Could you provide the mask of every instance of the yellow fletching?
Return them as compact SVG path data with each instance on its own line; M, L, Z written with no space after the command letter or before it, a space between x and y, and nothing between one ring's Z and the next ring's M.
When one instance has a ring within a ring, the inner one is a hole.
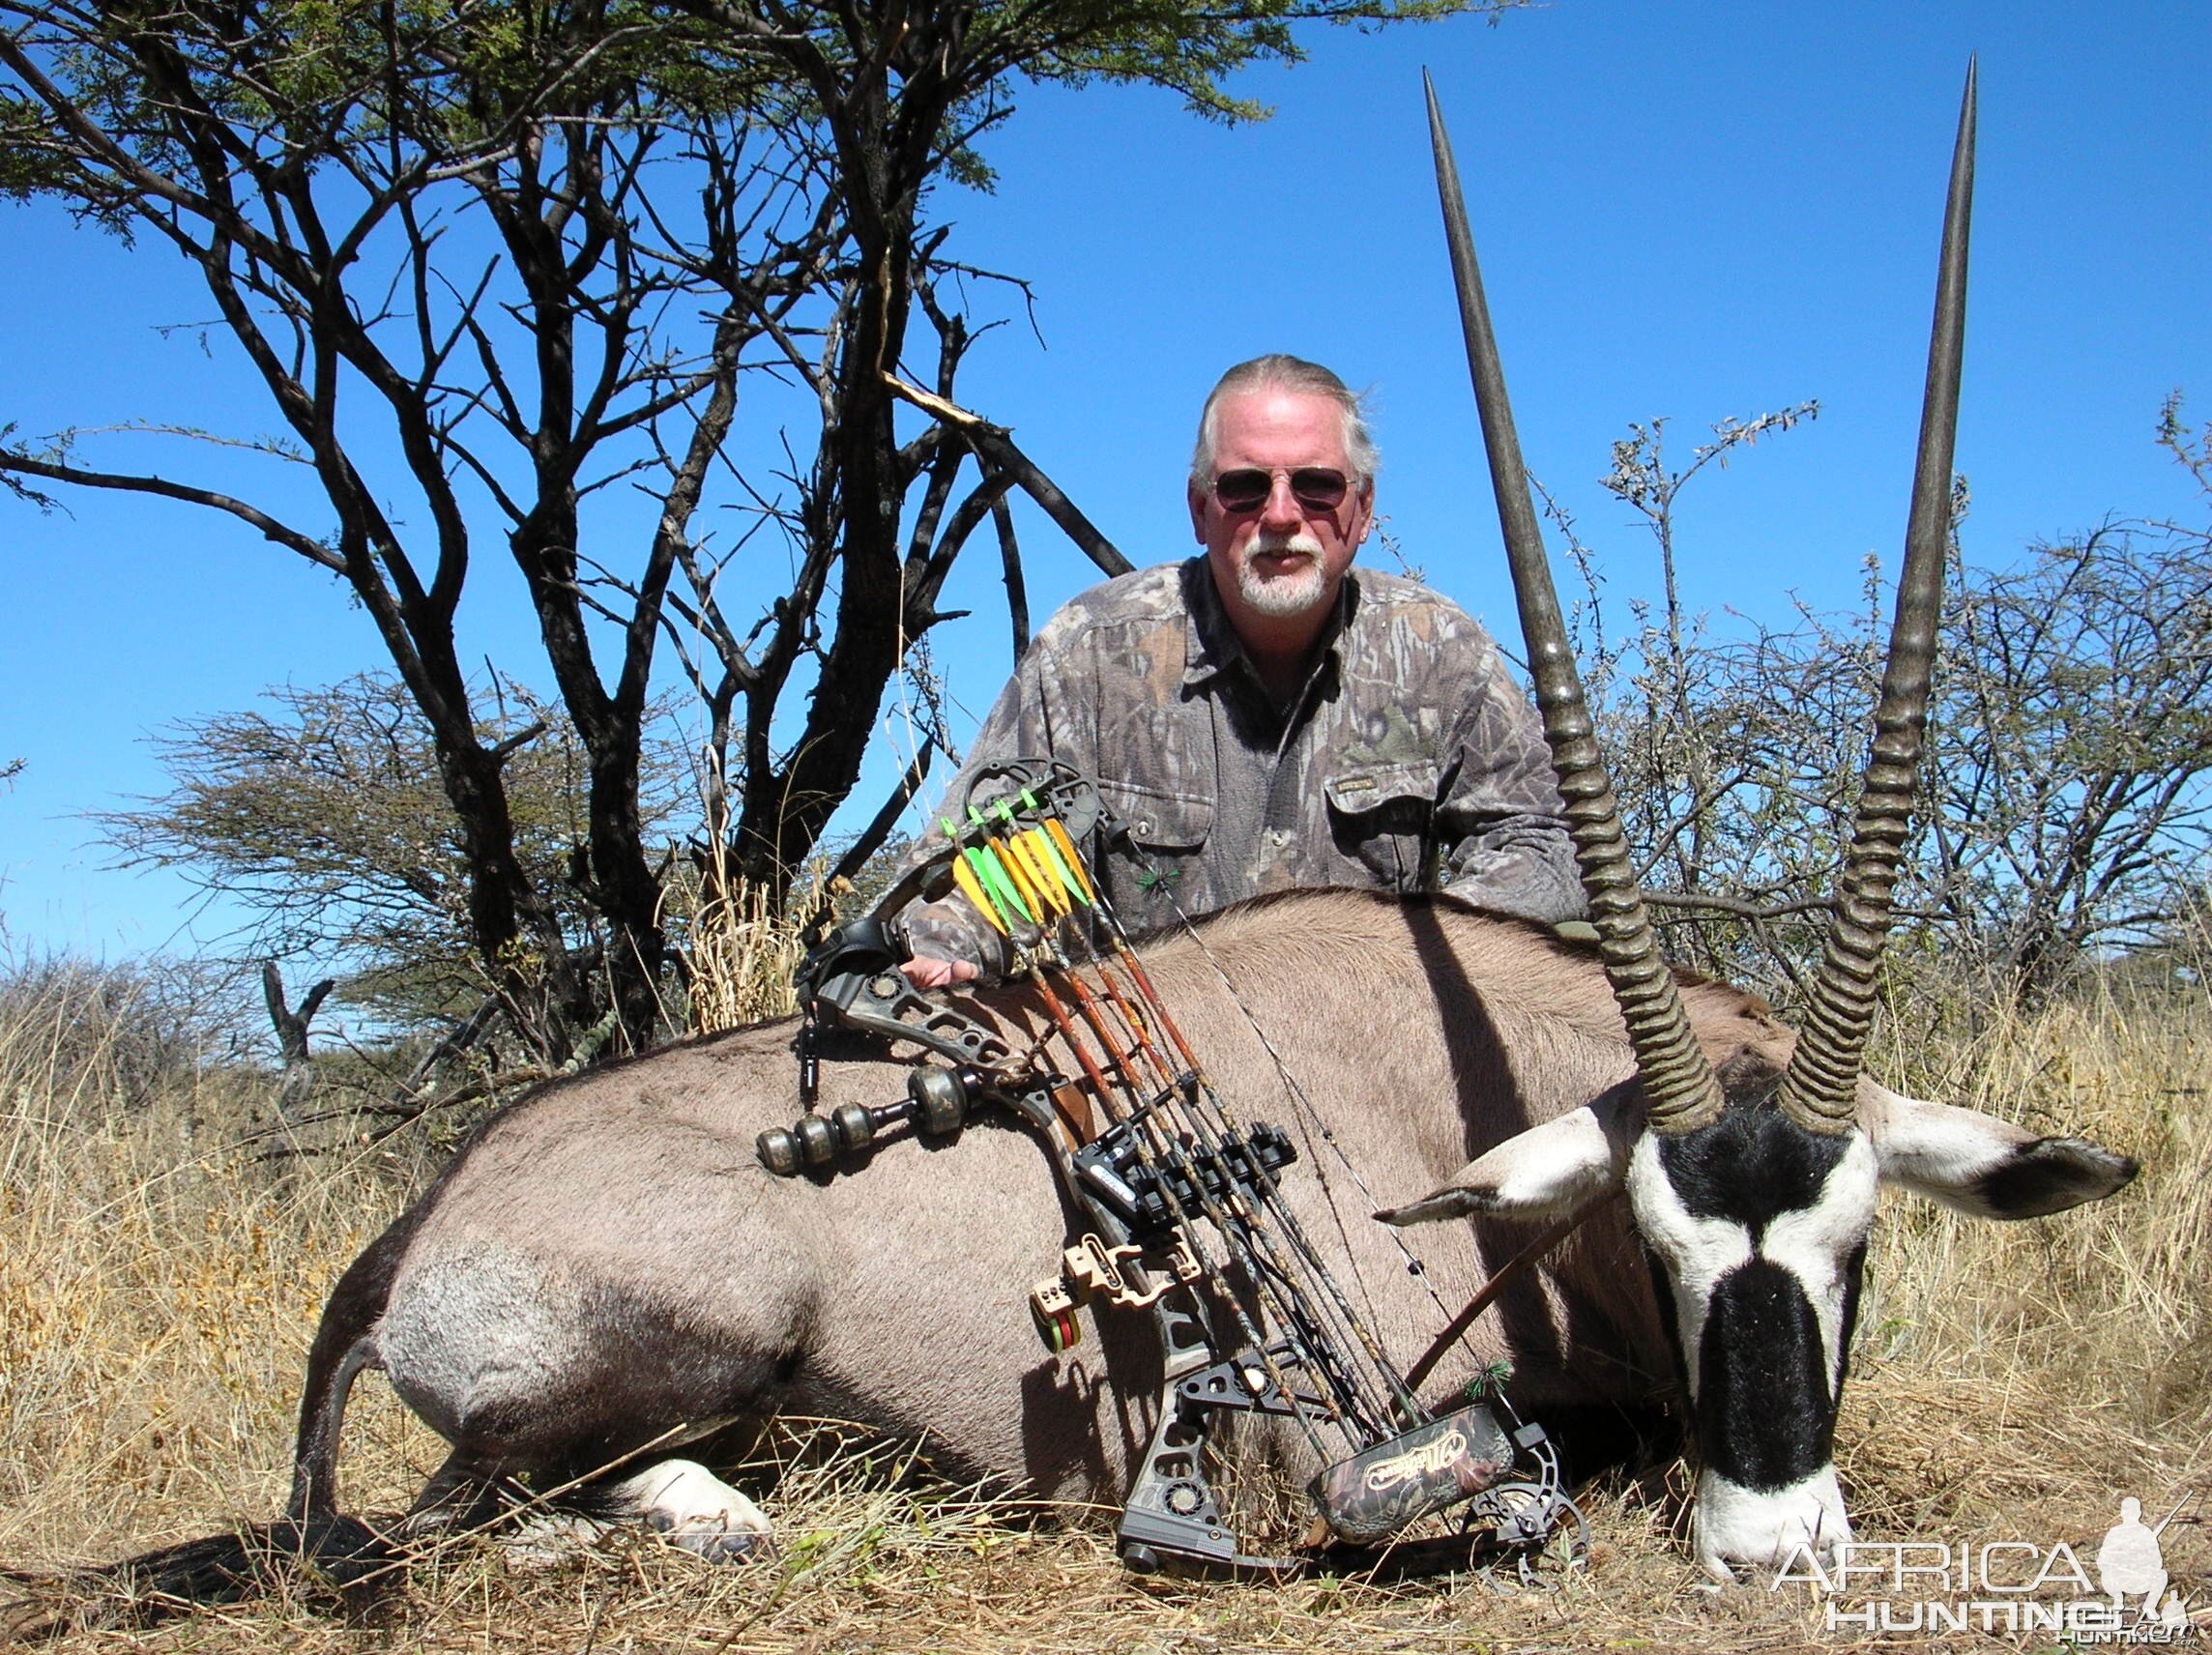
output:
M1032 829L1033 840L1032 848L1033 858L1050 870L1056 887L1060 891L1066 913L1073 914L1081 898L1073 886L1071 876L1048 834L1041 827Z
M1022 860L1015 856L1004 840L994 836L989 843L992 852L996 854L1001 866L1030 913L1029 916L1041 921L1049 912L1043 900L1033 887Z
M964 858L956 854L952 868L955 886L997 930L1004 934L1008 934L1008 926L999 914L997 906L989 898L976 875Z
M1081 887L1081 894L1087 905L1095 903L1096 895L1075 846L1063 824L1058 818L1048 817L1043 825L1063 857L1067 865Z
M1063 916L1072 913L1073 905L1061 881L1037 830L1033 828L1012 837L1008 842L1011 851L1054 913Z

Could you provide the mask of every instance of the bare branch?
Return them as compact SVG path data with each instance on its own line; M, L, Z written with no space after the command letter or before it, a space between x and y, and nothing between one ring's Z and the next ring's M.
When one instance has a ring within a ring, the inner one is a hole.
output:
M1131 572L1134 566L1012 441L1009 433L946 399L917 388L890 373L883 377L896 396L957 430L966 442L995 470L1002 472L1022 488L1093 563L1111 577Z
M266 511L219 491L174 482L158 477L102 472L35 458L14 450L0 450L0 472L86 487L148 494L221 511L248 524L269 539L334 572L346 573L346 561L325 543L288 526Z
M992 502L992 514L1002 556L1002 564L1007 598L1013 660L1018 665L1031 643L1031 627L1026 587L1011 513L1003 496Z

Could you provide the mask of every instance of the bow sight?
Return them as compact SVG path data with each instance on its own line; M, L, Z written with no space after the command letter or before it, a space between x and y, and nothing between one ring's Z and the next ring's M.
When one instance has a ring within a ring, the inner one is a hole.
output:
M1060 1273L1032 1292L1032 1316L1049 1350L1076 1345L1086 1305L1150 1311L1166 1350L1165 1391L1118 1529L1121 1557L1141 1572L1170 1566L1278 1572L1313 1559L1251 1556L1240 1550L1207 1480L1207 1441L1220 1414L1280 1416L1302 1433L1325 1467L1307 1488L1334 1547L1358 1552L1392 1540L1420 1517L1466 1506L1456 1556L1481 1545L1514 1553L1525 1571L1565 1523L1570 1554L1583 1524L1560 1488L1557 1457L1540 1426L1519 1422L1501 1396L1477 1397L1440 1415L1424 1408L1358 1316L1284 1199L1281 1178L1299 1158L1291 1136L1277 1125L1240 1122L1214 1088L1146 972L1081 847L1142 857L1090 779L1055 761L1022 760L984 768L970 786L945 854L904 878L870 917L828 931L800 964L800 1089L809 1114L758 1141L763 1164L783 1176L826 1169L905 1124L928 1136L956 1133L978 1104L1007 1107L1043 1144L1061 1186L1091 1227L1063 1251ZM1012 978L1035 992L1052 1033L1024 1046L953 1001L917 994L896 967L905 954L884 921L915 898L957 890L1005 938ZM904 1100L818 1114L818 1041L825 1023L918 1044L944 1060L916 1066Z

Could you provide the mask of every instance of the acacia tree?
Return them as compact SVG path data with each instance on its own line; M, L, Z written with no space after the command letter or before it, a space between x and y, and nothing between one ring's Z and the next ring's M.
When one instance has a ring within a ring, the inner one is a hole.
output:
M960 407L953 379L977 330L940 298L939 278L961 268L926 217L935 183L986 178L975 142L1010 113L1012 79L1150 81L1216 118L1255 115L1221 81L1256 59L1295 60L1299 19L1382 23L1494 7L1498 0L1122 0L1043 7L1007 0L0 0L0 192L56 197L107 229L169 247L196 272L283 429L246 448L312 477L311 508L90 454L75 431L26 441L0 418L0 479L41 505L60 486L136 491L223 514L341 580L368 617L430 731L442 791L458 828L472 941L518 1031L555 1059L611 1013L617 1050L645 1042L660 1021L667 943L638 801L641 736L664 629L686 623L701 641L687 661L711 707L709 833L743 876L778 890L854 787L887 682L940 619L935 599L968 535L991 517L1018 595L1006 491L1026 488L1109 570L1122 563L999 427ZM489 535L522 574L558 696L588 766L572 908L543 886L518 851L502 744L486 739L454 627L473 560ZM738 427L741 379L795 382L814 410L782 464L737 461L732 448L771 449L771 433ZM723 547L701 526L714 499L752 512L752 533ZM641 490L650 509L626 517L620 483ZM925 415L900 433L900 400Z
M2084 535L2034 547L2031 561L2013 570L1965 573L1949 600L1931 749L1929 870L1917 901L1954 923L1957 935L2034 996L2049 991L2091 946L2151 943L2172 930L2212 852L2212 529L2171 520L2110 519ZM2212 505L2212 428L2194 437L2180 425L2178 397L2164 410L2159 437Z
M1818 419L1819 403L1811 400L1774 412L1716 422L1684 460L1668 452L1666 419L1635 424L1613 448L1602 489L1632 509L1656 560L1658 598L1630 597L1625 626L1608 626L1606 577L1571 514L1547 493L1543 498L1584 582L1573 624L1642 887L1684 962L1735 976L1788 974L1808 945L1817 954L1828 889L1854 801L1848 791L1881 654L1873 629L1817 627L1820 647L1805 648L1807 634L1758 627L1746 636L1721 636L1683 597L1677 567L1679 500L1696 479L1723 470L1761 441Z
M166 793L99 818L107 839L130 864L174 867L202 889L226 896L247 915L247 957L305 962L341 973L340 998L399 1028L466 1015L491 991L469 927L469 868L456 819L445 805L431 736L406 688L389 674L367 674L328 686L271 689L262 707L183 721L157 734L152 744L171 782ZM564 716L519 687L502 683L478 694L486 720L477 739L499 755L517 857L535 887L559 906L563 932L579 935L588 925L567 864L583 840L585 752ZM677 808L674 767L664 741L649 740L639 807L648 833L665 828Z

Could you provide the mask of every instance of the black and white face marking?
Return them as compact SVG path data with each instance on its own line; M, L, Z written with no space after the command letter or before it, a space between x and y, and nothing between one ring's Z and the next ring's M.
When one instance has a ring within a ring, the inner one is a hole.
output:
M1850 1536L1832 1465L1832 1432L1879 1176L1876 1152L1863 1133L1818 1134L1799 1127L1762 1098L1737 1101L1711 1125L1674 1138L1646 1134L1631 1153L1627 1183L1639 1229L1650 1255L1686 1379L1702 1459L1694 1539L1700 1561L1724 1576L1731 1562L1767 1562L1808 1543L1824 1553Z

